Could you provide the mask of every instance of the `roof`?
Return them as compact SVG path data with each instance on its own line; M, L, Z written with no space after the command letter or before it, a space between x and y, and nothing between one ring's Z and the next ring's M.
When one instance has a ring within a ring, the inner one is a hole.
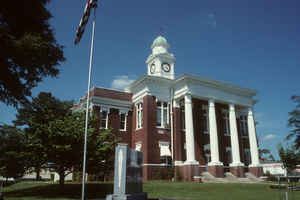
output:
M169 44L167 42L166 38L165 38L162 36L158 36L153 42L151 48L153 48L157 46L166 46L164 47L169 48Z
M92 96L108 98L113 99L127 101L131 101L132 95L131 93L123 92L116 90L103 88L95 87L91 89L90 94Z

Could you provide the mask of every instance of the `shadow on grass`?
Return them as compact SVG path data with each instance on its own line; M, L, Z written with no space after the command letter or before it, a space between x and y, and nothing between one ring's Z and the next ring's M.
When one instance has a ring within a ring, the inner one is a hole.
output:
M14 190L15 191L4 192L4 196L7 197L29 197L52 198L75 198L79 199L81 196L81 189L82 185L80 184L70 183L72 184L65 184L65 185L61 187L60 185L56 184L42 185L38 185L28 188L22 188ZM112 193L113 189L113 184L111 183L88 183L86 186L86 198L105 198L107 194L108 194Z

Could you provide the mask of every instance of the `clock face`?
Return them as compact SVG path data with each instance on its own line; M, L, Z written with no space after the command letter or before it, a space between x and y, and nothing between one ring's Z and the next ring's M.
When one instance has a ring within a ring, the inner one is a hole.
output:
M170 70L170 65L168 63L164 63L162 64L162 68L165 72L169 72Z
M154 62L152 65L151 63L150 70L150 71L152 74L155 73L155 67L156 69Z

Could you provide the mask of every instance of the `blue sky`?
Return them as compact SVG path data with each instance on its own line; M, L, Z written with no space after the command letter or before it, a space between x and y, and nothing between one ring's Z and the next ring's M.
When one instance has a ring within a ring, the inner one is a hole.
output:
M109 88L118 88L146 73L146 67L145 60L151 52L150 46L153 40L161 33L160 29L163 28L163 33L171 46L170 52L176 56L175 69L176 76L187 73L230 83L260 91L256 98L260 100L255 107L255 117L259 123L257 130L261 146L272 150L273 154L277 157L277 144L285 138L289 131L287 124L288 114L296 105L289 99L293 95L300 95L299 75L300 71L300 13L300 2L295 0L286 1L282 0L221 1L211 0L191 0L187 1L177 0L154 0L150 1L132 0L128 1L100 0L97 14L94 62L92 78L92 86L99 86ZM46 78L33 92L34 97L41 91L47 91L63 100L77 100L84 95L87 88L88 69L91 34L91 22L87 26L80 45L74 46L75 31L84 9L86 0L78 0L76 1L52 1L48 6L53 16L50 22L54 29L58 42L64 46L66 62L61 65L61 72L57 78ZM0 103L0 123L10 123L15 117L15 109Z

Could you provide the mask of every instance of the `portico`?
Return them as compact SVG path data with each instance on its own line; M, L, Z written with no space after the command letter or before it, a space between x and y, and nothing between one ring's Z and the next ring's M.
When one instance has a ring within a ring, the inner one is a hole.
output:
M244 170L245 166L242 160L242 154L245 149L241 143L245 143L245 141L249 141L249 146L252 158L248 158L252 161L249 167L249 171L256 175L260 174L260 167L258 155L257 141L252 108L255 102L251 97L257 92L238 87L228 87L228 85L224 85L217 90L212 86L208 85L208 81L205 79L205 86L196 82L204 82L200 79L195 80L194 77L190 77L186 76L184 82L190 83L179 88L184 88L185 92L182 90L175 90L174 96L177 103L174 103L175 107L174 118L182 118L175 115L184 114L184 118L185 130L179 130L183 128L175 128L175 131L180 132L184 134L185 146L185 155L181 156L181 159L185 157L185 160L180 160L180 153L175 153L175 165L189 168L193 167L196 173L195 166L202 167L207 164L206 170L216 177L224 177L224 165L223 160L226 160L226 168L228 167L230 172L237 177L244 177ZM197 114L199 108L193 105L199 100L208 108L208 134L200 127L200 131L195 129L194 123L201 122L194 118ZM240 136L238 123L241 112L248 120L248 136ZM210 146L210 160L206 159L205 163L198 157L197 152L204 151L205 142ZM197 92L200 88L196 88L200 86L202 91L215 90L214 97L207 97L204 92ZM184 113L176 111L180 101L184 101ZM221 105L225 116L220 115L220 109L216 110L216 104ZM229 156L225 158L224 153L225 149L230 149L230 163ZM206 141L200 141L205 138L200 135L201 139L196 142L197 138L197 134L204 135L207 137ZM225 90L228 94L227 99L223 93ZM228 119L228 125L227 123L224 119ZM224 130L228 128L228 133ZM175 137L179 135L175 133ZM189 170L181 170L184 172Z

